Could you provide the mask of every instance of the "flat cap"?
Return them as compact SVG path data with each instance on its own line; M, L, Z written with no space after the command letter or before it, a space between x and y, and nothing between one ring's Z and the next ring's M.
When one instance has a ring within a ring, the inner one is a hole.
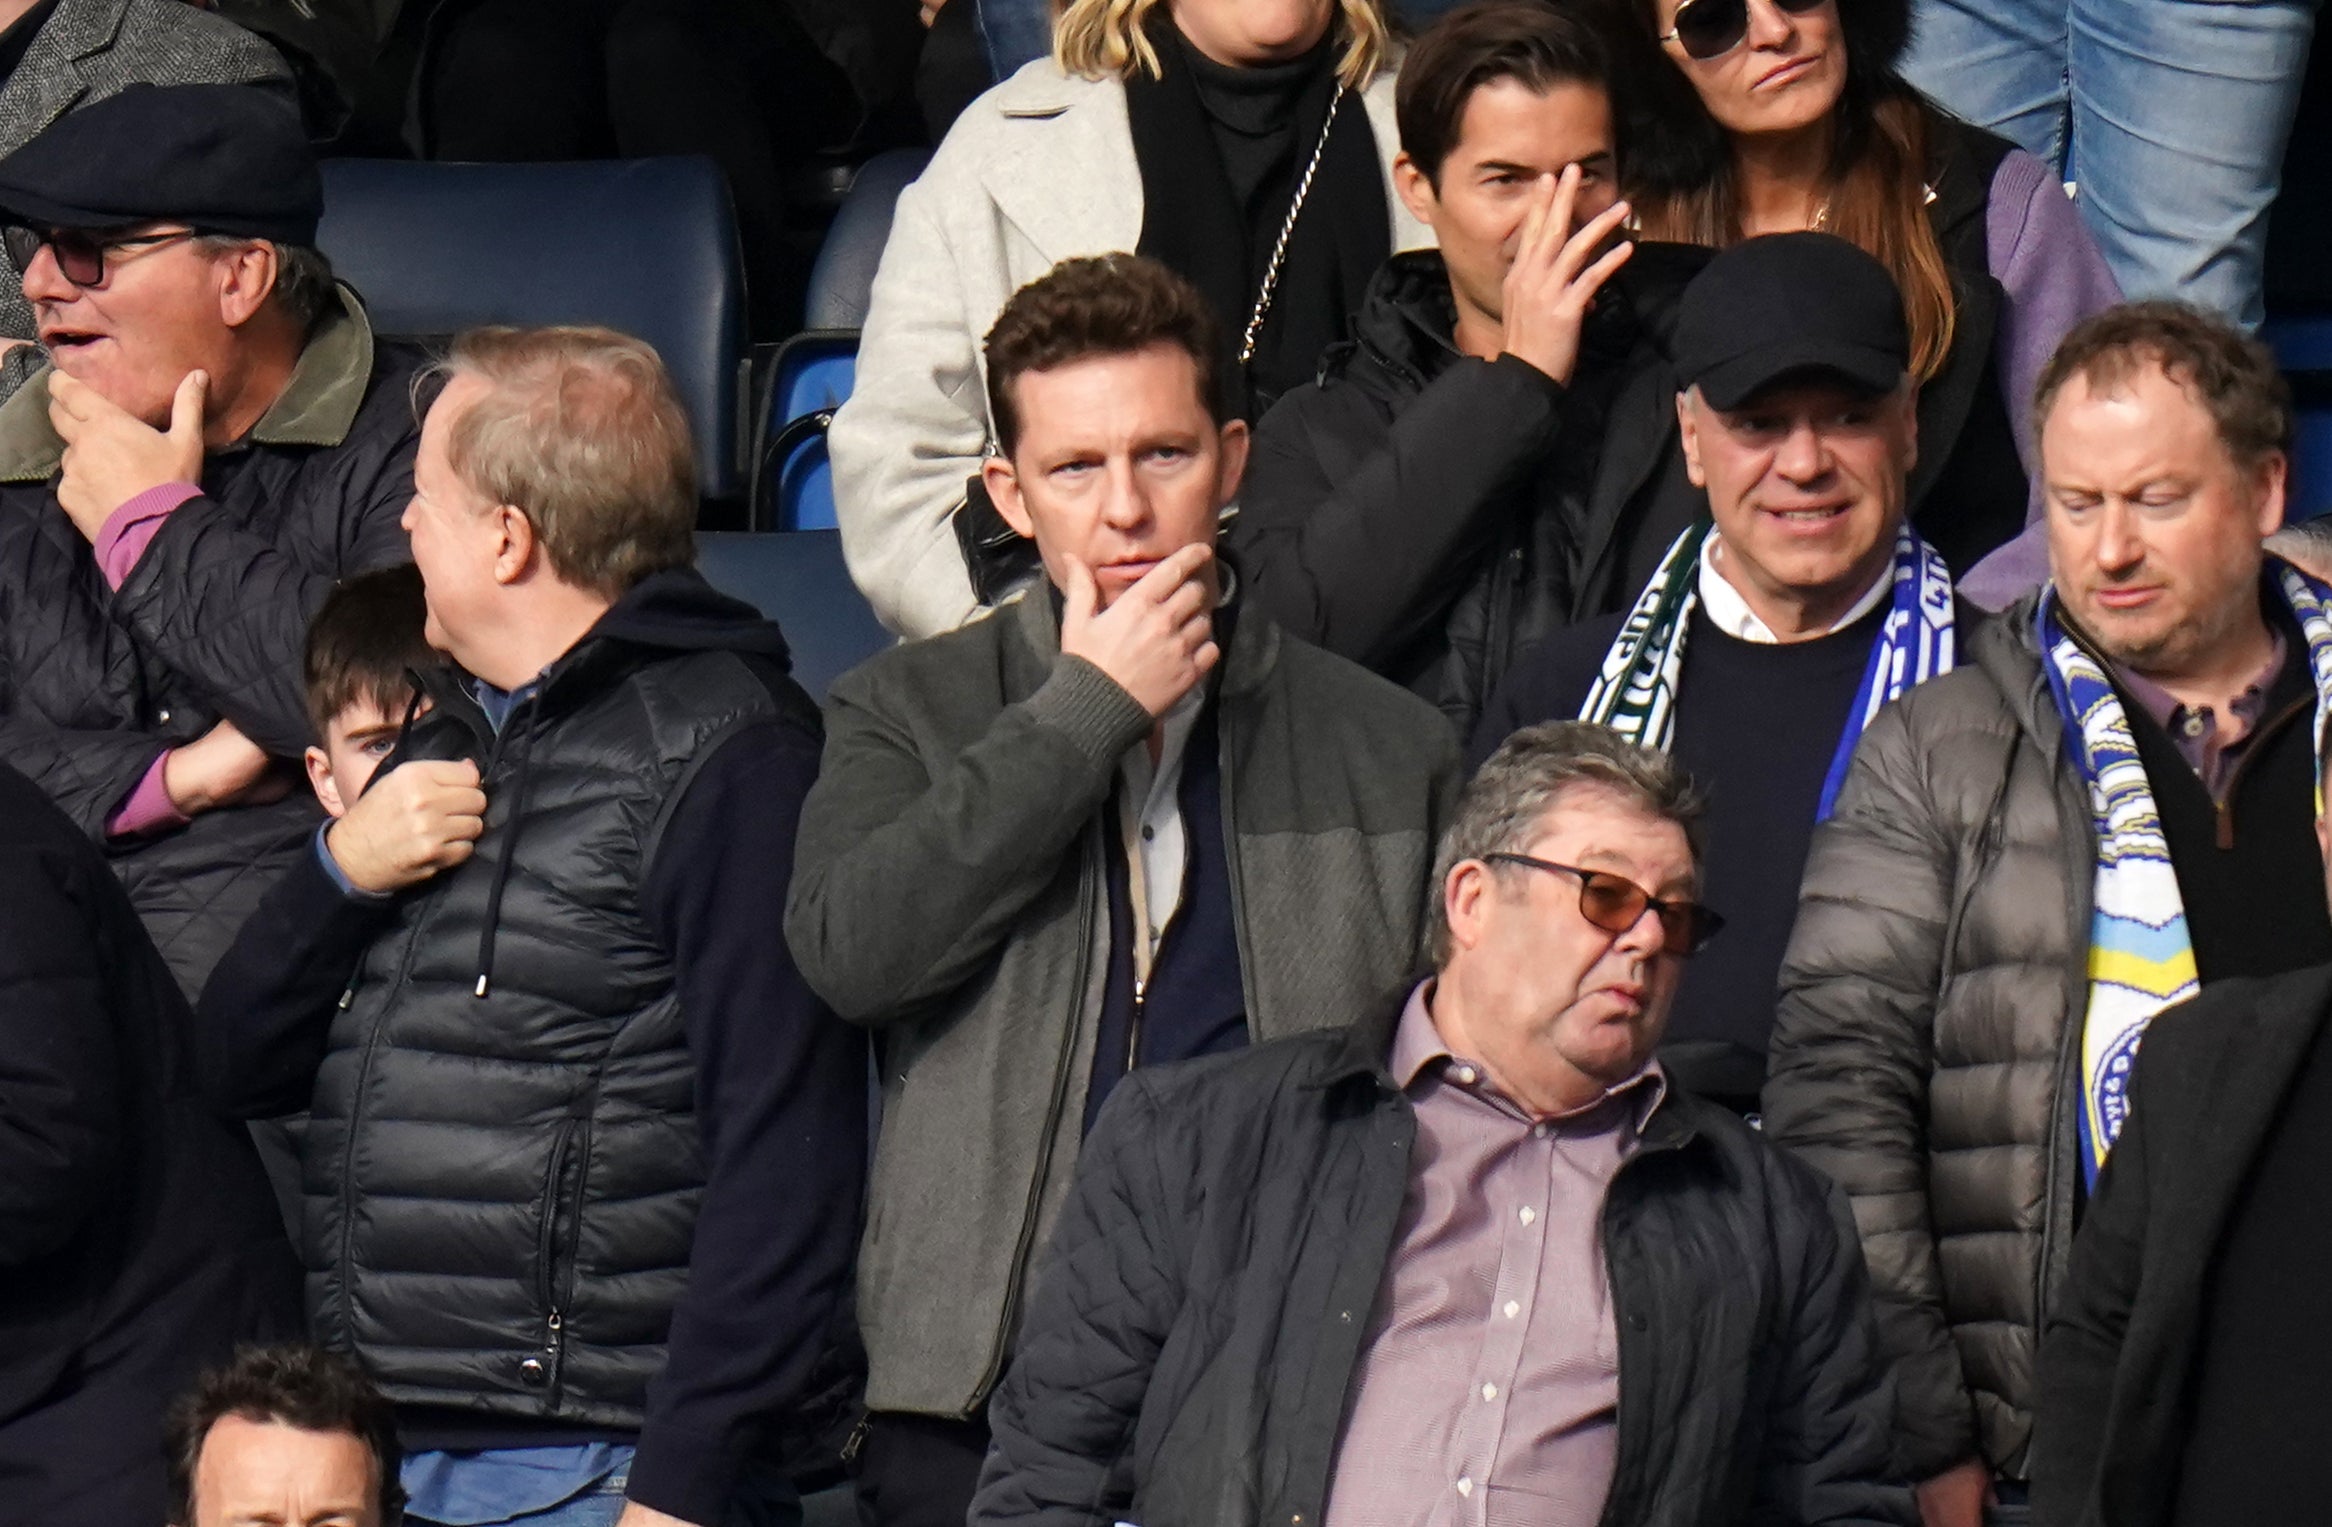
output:
M287 105L246 85L133 85L62 117L0 162L0 216L11 222L58 228L96 229L159 221L182 222L199 231L303 245L313 243L324 200L319 169L298 117Z
M1751 238L1722 251L1690 282L1680 304L1671 354L1682 386L1698 386L1709 406L1733 410L1783 379L1826 377L1873 396L1893 390L1909 367L1909 336L1901 295L1888 269L1858 246L1828 233L1800 232Z

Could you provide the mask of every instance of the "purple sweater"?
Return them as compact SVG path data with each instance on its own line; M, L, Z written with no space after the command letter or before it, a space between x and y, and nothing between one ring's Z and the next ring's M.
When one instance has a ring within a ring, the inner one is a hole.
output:
M1961 596L1986 609L2002 610L2048 577L2037 442L2033 434L2030 403L2038 377L2064 335L2083 319L2122 300L2120 290L2073 203L2043 160L2014 149L2001 162L1989 190L1986 225L1988 265L2005 292L1995 343L1998 369L2019 454L2033 483L2025 532L1983 559L1958 585Z

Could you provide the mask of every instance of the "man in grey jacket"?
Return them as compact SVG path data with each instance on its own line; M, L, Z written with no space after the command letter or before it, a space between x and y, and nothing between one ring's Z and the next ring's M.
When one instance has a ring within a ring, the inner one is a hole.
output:
M2159 301L2110 309L2072 331L2036 390L2052 583L1974 632L1961 665L1883 711L1862 736L1835 814L1816 834L1787 959L1764 1101L1768 1132L1832 1174L1852 1197L1876 1293L1882 1342L1898 1365L1900 1465L1917 1480L1928 1527L1980 1523L1990 1501L2016 1511L2029 1473L2035 1343L2063 1279L2076 1215L2128 1113L2130 1065L2152 1013L2223 977L2271 975L2332 959L2332 930L2312 824L2332 632L2325 587L2262 553L2260 540L2281 521L2290 409L2270 356L2217 318Z
M1432 849L1458 782L1456 740L1436 710L1386 681L1285 636L1237 598L1236 575L1212 551L1219 512L1236 491L1248 436L1226 410L1205 299L1156 262L1120 255L1069 261L1014 296L985 341L991 400L1005 452L984 467L997 508L1038 545L1049 581L960 630L883 653L833 687L823 774L805 807L786 927L802 972L841 1015L881 1031L885 1112L858 1286L870 1371L860 1490L873 1521L961 1524L986 1450L985 1401L1009 1361L1028 1269L1063 1200L1085 1131L1110 1089L1131 1069L1342 1023L1411 975L1420 953Z

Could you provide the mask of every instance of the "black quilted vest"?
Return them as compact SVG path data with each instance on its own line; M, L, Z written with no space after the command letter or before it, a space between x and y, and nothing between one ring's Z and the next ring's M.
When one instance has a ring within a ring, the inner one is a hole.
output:
M438 707L408 732L399 756L476 757L491 804L475 857L411 898L366 955L332 1028L303 1159L308 1305L317 1338L356 1356L396 1403L627 1429L640 1425L647 1381L662 1368L670 1315L685 1278L704 1169L693 1109L694 1080L669 961L638 903L664 817L699 762L734 728L807 702L762 658L730 650L669 651L587 636L512 713L497 737L469 695L433 682Z

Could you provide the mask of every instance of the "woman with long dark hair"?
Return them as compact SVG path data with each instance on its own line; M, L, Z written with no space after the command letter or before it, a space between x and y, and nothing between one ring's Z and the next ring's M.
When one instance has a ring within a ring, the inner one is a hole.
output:
M1961 575L2020 534L2038 506L2027 404L2034 379L2064 333L2081 318L2118 300L2118 288L2055 176L2036 158L1945 113L1904 83L1896 69L1910 33L1907 0L1635 0L1642 87L1631 93L1630 152L1622 169L1645 236L1722 246L1756 235L1814 229L1848 238L1887 265L1903 295L1920 398L1920 462L1911 482L1913 522ZM2003 603L2046 574L2036 536L1997 556L1961 589L1986 603Z

